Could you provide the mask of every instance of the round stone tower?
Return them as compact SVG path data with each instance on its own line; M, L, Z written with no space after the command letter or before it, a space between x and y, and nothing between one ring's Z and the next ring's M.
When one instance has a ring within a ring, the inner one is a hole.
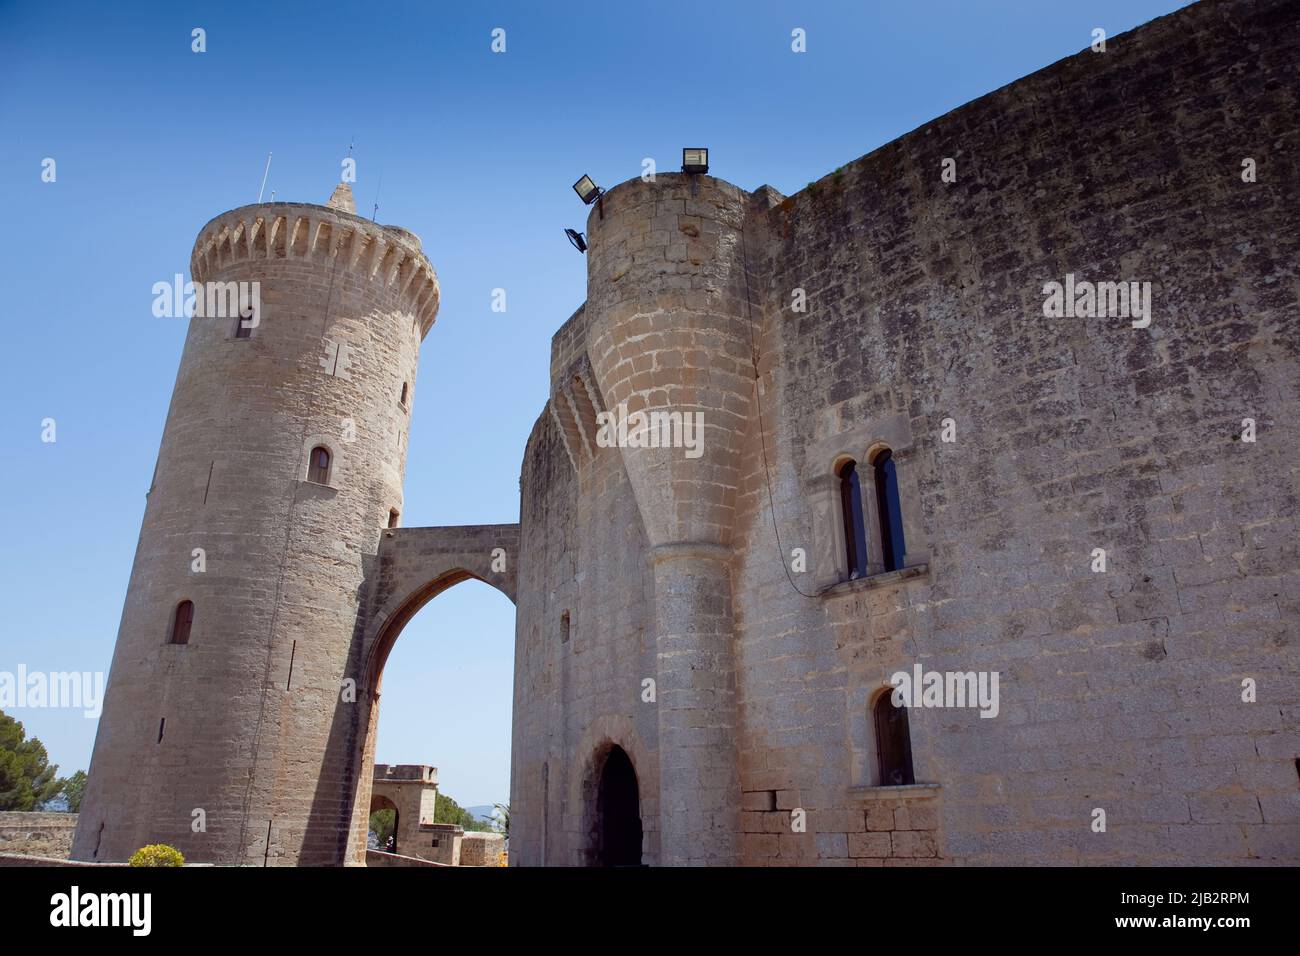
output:
M740 790L736 742L736 695L731 594L731 542L742 443L749 424L754 387L742 233L750 195L737 187L705 175L660 174L655 182L631 180L607 192L587 222L590 239L587 310L592 316L588 350L607 408L628 419L631 433L644 420L651 428L622 446L621 454L652 549L655 595L661 861L668 865L737 863ZM682 441L665 442L680 421Z
M261 203L226 212L201 229L190 264L196 295L134 562L73 851L75 859L121 860L146 843L176 845L190 861L260 864L341 863L358 771L343 730L355 717L344 684L354 673L358 599L382 532L401 512L406 448L419 347L439 308L439 283L414 234L357 217L350 190L343 184L327 204Z

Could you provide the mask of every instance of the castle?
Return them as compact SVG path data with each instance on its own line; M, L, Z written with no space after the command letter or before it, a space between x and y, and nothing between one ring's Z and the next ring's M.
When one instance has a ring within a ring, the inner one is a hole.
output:
M73 852L81 860L121 860L144 843L172 842L191 860L258 865L362 862L383 662L407 619L445 588L474 576L517 602L510 865L1296 864L1300 859L1297 759L1300 452L1291 426L1300 416L1299 4L1292 0L1206 0L1050 67L935 120L788 197L691 172L631 180L606 191L588 216L588 299L553 337L550 396L524 451L519 525L398 528L418 350L438 311L439 283L415 235L357 217L345 187L326 206L271 202L228 211L201 229L190 268L195 283L259 282L263 315L191 320L141 532ZM657 414L702 424L697 456L673 441L635 441L610 419ZM1073 312L1044 308L1051 283L1080 293ZM1119 293L1145 288L1146 317L1123 313Z

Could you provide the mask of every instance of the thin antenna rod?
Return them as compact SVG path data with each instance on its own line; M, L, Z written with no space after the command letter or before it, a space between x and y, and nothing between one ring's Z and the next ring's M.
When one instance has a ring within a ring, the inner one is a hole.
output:
M262 198L264 191L271 162L272 153L268 151L268 156L264 170L264 174L257 202L260 204L262 202Z
M376 221L377 211L379 207L378 200L381 188L382 188L382 168L381 168L378 179L377 187L375 195L374 208L372 214L372 222Z

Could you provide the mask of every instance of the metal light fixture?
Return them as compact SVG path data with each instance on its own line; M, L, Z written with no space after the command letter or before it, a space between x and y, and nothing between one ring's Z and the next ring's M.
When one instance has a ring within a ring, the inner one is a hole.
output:
M707 173L709 168L707 148L683 148L682 173L701 174Z
M583 254L587 249L587 244L584 238L583 234L571 228L565 228L564 232L575 249Z
M589 205L596 201L601 195L603 191L595 183L590 176L584 174L572 187L585 204Z

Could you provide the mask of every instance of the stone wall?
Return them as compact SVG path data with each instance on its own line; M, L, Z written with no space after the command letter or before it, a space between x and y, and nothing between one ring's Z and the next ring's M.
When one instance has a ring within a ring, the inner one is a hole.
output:
M739 235L760 399L740 446L729 548L738 723L720 713L713 741L736 749L741 863L760 865L1300 863L1300 801L1296 787L1300 554L1296 547L1300 452L1287 424L1300 415L1300 211L1294 202L1300 50L1294 0L1208 0L1070 58L939 118L786 199L766 188L751 195ZM647 863L664 862L657 831L662 803L690 792L661 768L662 704L641 699L642 679L663 675L652 546L701 511L697 501L666 515L690 485L667 470L659 488L625 449L599 448L587 459L566 452L561 416L546 413L535 427L523 462L512 810L512 864L593 863L593 776L611 743L627 749L639 777ZM585 340L605 409L624 396L611 365L666 347L654 315L704 306L732 283L735 248L697 223L680 175L660 174L655 185L632 181L605 194L605 220L590 218L593 294L554 339L553 373L579 366ZM1000 710L911 708L915 788L881 787L869 710L887 678L918 663L926 670L998 673ZM875 547L868 578L847 583L834 467L888 446L898 466L907 569L885 574ZM1044 284L1078 280L1151 282L1152 324L1135 329L1128 318L1045 318ZM609 344L610 312L626 323L627 296L610 288L635 279L647 326ZM684 347L673 367L710 364ZM1259 181L1242 181L1243 159L1255 159ZM1256 421L1257 441L1239 441L1245 418ZM956 159L956 183L941 180L944 158ZM794 548L807 553L807 571L791 569ZM1096 548L1106 550L1106 571L1093 572ZM643 208L640 222L619 215L628 204ZM730 384L714 395L725 410Z
M404 855L389 853L371 849L367 849L364 856L366 866L381 868L403 868L440 867L450 865L442 863Z
M504 837L500 834L477 831L464 832L460 850L459 866L497 866L501 855L504 851Z
M78 814L47 812L23 812L7 811L0 813L0 853L56 858L66 858L70 852Z
M746 497L741 599L747 785L798 789L817 830L816 859L844 859L838 830L861 831L859 806L843 795L873 783L867 696L897 669L1000 671L1002 714L913 709L911 728L918 780L941 784L942 856L959 862L1219 863L1297 859L1300 849L1295 771L1300 557L1295 548L1298 453L1284 425L1300 413L1297 210L1284 185L1295 178L1296 36L1281 40L1295 4L1205 3L1111 42L1105 54L1083 53L948 115L855 163L767 213L763 248L764 382L772 431L770 468L782 545L821 554L839 519L810 507L841 450L862 460L877 441L893 446L906 502L908 564L929 564L924 576L807 599L784 583L763 480ZM1155 305L1150 329L1119 319L1044 319L1042 285L1070 273L1086 279L1152 281ZM1271 170L1260 183L1241 182L1244 156ZM1235 442L1245 417L1259 421L1259 442ZM1263 687L1259 704L1241 702L1243 677ZM940 181L943 157L957 157L958 182ZM791 291L806 289L809 311L791 312ZM1092 549L1107 549L1107 572L1091 571ZM1107 811L1108 833L1091 832L1094 809ZM957 442L940 441L945 418L955 422Z
M122 862L102 863L70 860L70 859L0 852L0 868L28 867L45 868L53 867L82 868L126 867L130 864Z

